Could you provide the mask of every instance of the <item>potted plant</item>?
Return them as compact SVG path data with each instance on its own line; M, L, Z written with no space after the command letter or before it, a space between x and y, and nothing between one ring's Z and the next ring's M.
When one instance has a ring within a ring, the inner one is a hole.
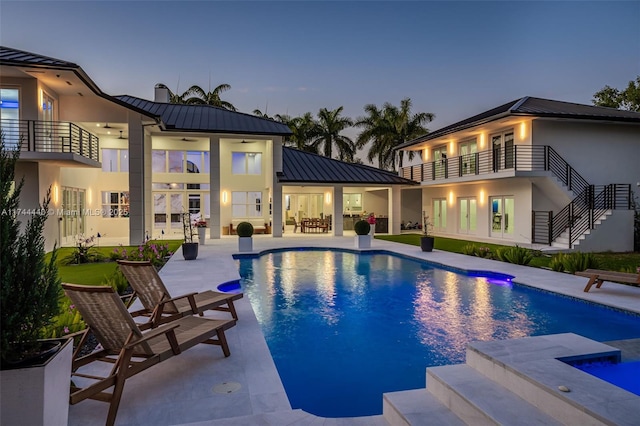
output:
M195 228L197 229L199 245L205 245L206 233L206 229L207 225L206 221L201 218L197 220L196 220L194 224Z
M184 237L184 241L182 247L183 256L185 260L193 260L197 258L198 252L198 243L194 242L193 238L195 234L193 224L191 220L191 215L188 213L182 213L182 217Z
M7 151L3 136L0 145L0 210L2 214L0 238L0 261L1 267L0 302L0 424L67 424L69 405L69 391L73 346L70 339L58 340L44 340L44 330L60 312L61 284L57 272L55 247L49 259L45 256L43 231L48 217L51 187L47 192L43 202L37 209L29 209L31 216L24 227L18 217L20 195L24 181L15 182L15 167L20 150Z
M359 249L366 248L370 248L372 236L369 234L371 229L371 225L365 220L358 220L354 225L354 231L356 232L355 243L355 247Z
M420 239L420 244L422 252L431 252L434 247L435 238L429 234L433 227L432 221L431 223L428 216L423 213L423 223L422 230L423 228L423 233Z
M239 252L252 252L252 236L254 232L254 229L252 224L248 222L240 222L237 227L237 234L239 238Z

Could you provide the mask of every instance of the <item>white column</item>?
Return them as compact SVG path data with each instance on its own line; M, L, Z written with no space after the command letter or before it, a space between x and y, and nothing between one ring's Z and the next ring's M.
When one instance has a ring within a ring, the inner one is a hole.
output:
M392 186L389 190L389 230L390 234L396 235L401 233L401 226L400 228L401 220L402 192L401 186Z
M129 226L129 245L137 245L143 243L145 238L145 192L145 156L144 131L141 122L141 118L138 114L130 113L128 117L129 157L129 185L130 205Z
M343 186L339 185L334 186L333 203L333 225L332 225L334 236L343 236Z
M272 237L282 237L283 233L283 203L282 184L278 182L277 173L282 171L282 137L273 137L273 172L272 195Z
M220 140L219 136L212 136L210 139L209 155L210 161L210 229L210 239L220 239L221 235L221 185L220 162Z

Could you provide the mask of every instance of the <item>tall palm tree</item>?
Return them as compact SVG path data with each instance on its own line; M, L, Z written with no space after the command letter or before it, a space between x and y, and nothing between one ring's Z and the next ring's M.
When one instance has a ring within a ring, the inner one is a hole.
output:
M368 162L373 162L374 158L378 158L378 167L384 170L389 169L392 156L390 155L389 142L390 138L389 136L392 132L392 126L385 115L385 111L372 104L368 104L363 108L368 115L357 118L354 125L363 129L356 139L356 147L359 149L363 148L367 143L371 143L367 156Z
M312 141L314 147L325 156L331 158L333 145L335 144L338 150L338 159L345 161L353 161L356 150L355 143L349 138L340 134L344 130L349 127L353 126L353 119L341 116L343 109L342 106L332 111L330 111L325 108L320 109L318 116L318 121L315 134ZM322 146L322 151L319 146Z
M188 104L205 105L210 105L233 111L236 111L235 106L229 102L225 101L220 98L220 93L231 89L230 84L220 84L212 91L207 92L199 86L195 85L191 86L182 96L184 97L189 96L191 97L186 98L184 103Z
M317 153L317 147L312 142L318 132L318 125L310 112L308 112L301 116L292 118L288 116L280 116L283 120L282 122L288 126L291 130L292 134L286 141L287 145L292 146L298 149L305 151Z
M435 114L422 112L411 115L412 102L409 97L400 101L400 109L388 103L385 103L385 112L394 128L395 132L390 142L392 152L399 145L408 140L427 134L430 131L422 125L434 120ZM404 151L398 150L396 155L393 156L394 160L394 170L395 168L395 160L397 157L398 163L398 168L403 168ZM408 151L408 159L412 160L416 151Z
M423 113L411 114L411 101L408 97L401 101L399 108L387 102L379 110L376 105L368 104L364 108L367 115L357 119L355 126L363 128L357 139L356 146L361 149L365 144L372 142L368 154L368 160L372 162L374 158L378 158L379 168L389 170L395 170L397 158L399 168L403 166L404 158L404 151L396 151L396 147L403 142L428 133L428 129L422 125L434 119L433 113ZM408 152L409 160L413 159L415 152Z
M268 119L272 119L274 118L268 115L269 114L264 113L259 109L254 109L253 111L253 115L255 115L259 117Z

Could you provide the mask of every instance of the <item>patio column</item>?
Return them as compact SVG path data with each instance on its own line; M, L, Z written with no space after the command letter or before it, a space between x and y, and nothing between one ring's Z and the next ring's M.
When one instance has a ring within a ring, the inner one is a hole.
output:
M273 153L273 175L271 201L272 237L283 237L283 219L282 208L283 202L282 185L278 180L278 174L282 172L282 137L274 136L272 145Z
M138 245L144 242L145 238L145 222L146 210L145 195L148 191L145 190L145 151L144 130L139 115L131 113L128 117L129 153L129 200L130 206L129 219L129 245Z
M343 186L339 185L334 186L333 203L333 223L332 225L334 236L343 236Z
M397 235L401 233L401 225L402 190L400 186L392 186L389 190L389 232L393 235Z
M209 154L210 162L210 218L209 225L210 239L221 239L221 193L220 154L220 136L213 136L209 138L210 142L210 156Z

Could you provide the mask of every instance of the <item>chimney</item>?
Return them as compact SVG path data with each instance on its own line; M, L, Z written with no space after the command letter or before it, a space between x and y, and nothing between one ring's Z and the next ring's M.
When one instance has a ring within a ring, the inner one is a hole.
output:
M155 85L155 93L154 100L155 102L164 103L169 103L170 101L169 88L168 90L167 86L161 83L159 83Z

